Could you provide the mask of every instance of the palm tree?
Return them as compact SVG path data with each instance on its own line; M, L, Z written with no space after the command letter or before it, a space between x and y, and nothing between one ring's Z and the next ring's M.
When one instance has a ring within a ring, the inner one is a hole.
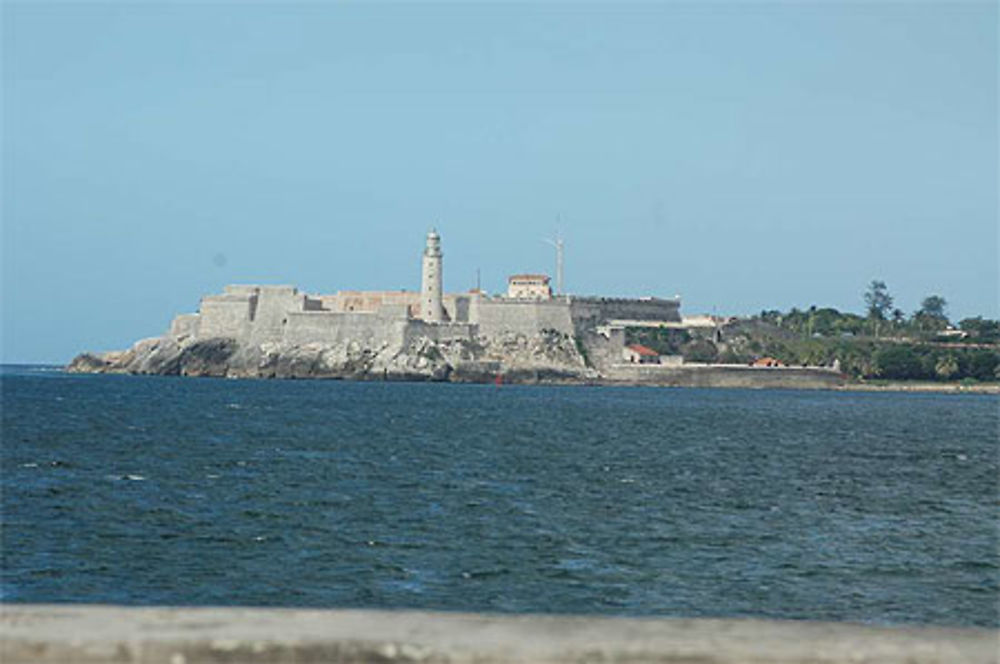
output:
M949 354L939 357L935 365L935 371L938 376L943 379L947 379L958 373L959 368L957 360L955 356L949 353Z

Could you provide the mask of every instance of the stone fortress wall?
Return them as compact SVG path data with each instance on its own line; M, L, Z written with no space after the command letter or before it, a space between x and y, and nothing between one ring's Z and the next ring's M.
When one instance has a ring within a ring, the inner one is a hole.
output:
M403 343L405 322L389 319L373 320L379 317L364 313L298 312L289 312L286 316L287 324L280 337L271 337L266 341L282 341L294 345L304 345L310 343L336 344L342 342L354 340L368 347L376 348L385 345L399 345Z
M573 334L573 328L570 304L566 299L558 298L546 300L513 299L503 298L484 298L479 301L477 306L478 314L476 322L480 333L486 336L492 336L508 332L529 335L536 334L544 330L553 330L567 334Z
M227 286L224 294L204 296L198 313L179 315L171 323L170 336L198 338L227 337L246 343L286 342L299 345L312 342L335 343L351 339L379 345L404 343L422 335L437 341L457 338L472 339L477 335L492 336L507 333L531 335L551 329L568 335L578 335L607 321L625 317L622 312L627 310L629 320L679 321L679 303L675 300L639 300L557 297L547 300L510 299L503 297L489 297L480 293L450 294L443 298L447 321L429 323L413 317L413 306L402 297L381 298L378 292L362 295L369 304L395 300L398 304L380 304L373 310L368 306L359 306L359 296L351 294L352 308L347 310L339 296L307 296L288 286L239 285ZM419 293L412 293L414 302L418 301Z
M579 337L605 322L616 319L660 321L680 321L679 300L651 298L636 299L563 296L527 298L491 296L477 290L466 293L441 294L441 320L421 319L423 293L414 291L340 291L334 294L308 295L289 285L227 285L223 293L202 297L198 313L178 316L171 324L169 335L197 340L220 337L232 338L241 343L258 344L273 342L301 345L312 343L336 343L352 340L374 347L404 345L422 337L437 341L472 340L479 336L493 336L509 333L532 335L549 330ZM440 242L434 232L428 236L428 244ZM435 266L440 277L439 261Z

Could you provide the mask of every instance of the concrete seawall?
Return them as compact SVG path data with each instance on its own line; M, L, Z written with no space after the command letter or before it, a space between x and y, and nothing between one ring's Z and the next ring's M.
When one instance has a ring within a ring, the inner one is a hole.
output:
M998 630L859 626L850 624L753 620L599 618L532 615L517 616L378 611L215 608L134 608L70 605L4 605L0 607L0 660L7 664L87 664L113 662L124 664L264 663L411 662L487 663L492 662L653 662L694 664L785 663L829 664L871 662L922 664L996 663L1000 638Z
M678 366L627 364L612 365L604 370L605 382L612 383L658 385L684 387L767 388L825 389L845 385L845 377L836 371L818 367L797 367L765 368L740 365L715 365L690 363Z

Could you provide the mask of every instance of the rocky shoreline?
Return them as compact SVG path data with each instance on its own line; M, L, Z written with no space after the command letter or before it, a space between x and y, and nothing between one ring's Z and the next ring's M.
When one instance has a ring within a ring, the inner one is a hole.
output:
M141 340L128 350L78 355L65 369L71 373L89 373L241 378L326 379L484 383L606 385L643 385L721 387L831 387L841 383L841 376L822 370L757 371L744 367L685 366L677 368L617 365L590 366L584 355L586 348L569 335L551 331L530 335L511 333L490 337L479 337L474 341L435 341L421 337L402 347L348 341L337 344L312 343L297 345L275 342L248 345L231 338L192 339L167 336Z
M254 345L223 337L195 340L190 338L166 336L141 340L125 351L80 354L65 368L69 373L120 374L240 378L325 379L477 383L668 386L672 387L723 387L777 389L826 389L842 391L987 394L1000 394L1000 384L874 382L854 382L839 373L820 368L779 368L759 369L735 365L683 365L671 368L656 366L590 366L574 337L550 330L533 336L513 333L467 341L436 341L419 337L404 347L379 346L350 341L334 344L312 343L299 345L271 342Z
M601 376L596 370L587 366L572 337L554 331L533 336L512 333L473 341L435 341L421 337L402 347L367 345L357 341L347 341L336 344L312 343L297 345L275 342L245 344L231 338L215 338L196 340L161 337L142 340L128 350L78 355L66 368L68 372L226 377L231 378L267 378L482 382L501 380L509 382L592 382Z

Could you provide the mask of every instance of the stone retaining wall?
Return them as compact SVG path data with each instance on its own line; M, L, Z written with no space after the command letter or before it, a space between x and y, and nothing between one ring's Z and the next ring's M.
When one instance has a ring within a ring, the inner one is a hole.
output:
M986 664L996 662L999 636L997 630L863 626L849 624L753 620L598 618L533 615L498 615L376 611L213 608L133 608L69 605L0 605L0 660L7 664L154 664L236 663L245 664L306 664L352 662L546 663L593 662L649 662L698 664L774 663Z

